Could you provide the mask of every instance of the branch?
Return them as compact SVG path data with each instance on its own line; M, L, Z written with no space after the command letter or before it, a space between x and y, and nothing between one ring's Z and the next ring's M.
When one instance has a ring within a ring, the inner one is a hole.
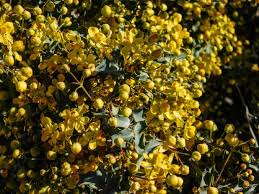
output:
M236 84L236 87L238 91L240 97L243 105L245 109L245 116L248 124L249 130L253 138L254 138L256 142L255 147L258 148L258 142L255 134L253 130L250 121L251 123L251 115L252 115L249 111L248 107L245 102L244 98L238 86Z
M219 174L219 175L213 185L216 185L220 178L225 168L225 167L229 160L231 156L232 152L230 152L224 164L223 165L223 166Z

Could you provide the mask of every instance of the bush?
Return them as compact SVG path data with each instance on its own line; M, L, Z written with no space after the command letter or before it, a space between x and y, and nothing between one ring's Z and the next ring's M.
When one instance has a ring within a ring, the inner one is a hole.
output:
M10 1L1 0L0 15L0 118L0 185L2 193L190 193L256 193L258 181L258 134L258 87L258 55L256 51L259 45L255 35L259 33L258 23L258 1L221 1L203 0L199 1L169 0L144 1L130 0L100 0Z

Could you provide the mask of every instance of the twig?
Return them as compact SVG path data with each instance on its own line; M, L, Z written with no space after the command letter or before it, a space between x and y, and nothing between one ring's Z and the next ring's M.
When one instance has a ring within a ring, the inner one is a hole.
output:
M251 118L250 120L251 116L249 115L252 115L249 111L248 107L245 102L244 98L238 86L236 86L237 89L243 105L245 108L245 116L248 123L248 127L250 132L252 136L255 140L256 144L255 142L255 147L258 148L258 142L255 134L251 126L251 122L250 124Z
M81 83L73 73L69 71L69 73L76 81L79 86L79 88L83 88L82 89L87 96L88 96L90 100L94 100L92 98L83 85L82 82Z
M223 166L219 174L219 175L216 180L213 184L214 185L216 185L220 178L225 168L225 167L229 160L231 156L232 152L230 152L224 164L223 165Z

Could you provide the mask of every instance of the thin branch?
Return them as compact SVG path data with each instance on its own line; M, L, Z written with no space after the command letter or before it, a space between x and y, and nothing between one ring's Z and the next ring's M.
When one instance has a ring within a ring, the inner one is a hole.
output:
M87 95L90 100L94 100L92 98L85 88L82 83L84 82L80 82L77 78L73 73L69 71L69 73L76 81L79 86L79 88L83 88L82 89L86 95Z
M249 130L252 136L255 140L256 142L255 147L258 148L258 142L255 134L253 130L250 121L251 123L251 115L252 115L249 111L248 107L245 102L244 98L238 86L236 86L237 89L243 105L245 108L245 115L248 125Z
M216 185L220 178L225 168L225 167L229 160L231 156L232 152L230 152L224 164L223 165L223 166L219 174L219 175L213 185Z

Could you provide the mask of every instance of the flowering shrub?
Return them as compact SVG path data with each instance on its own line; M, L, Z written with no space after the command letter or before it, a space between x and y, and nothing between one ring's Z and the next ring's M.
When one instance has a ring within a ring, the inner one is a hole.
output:
M256 7L258 1L224 1L203 0L199 1L169 0L144 1L130 0L101 0L9 1L1 0L0 15L0 140L0 188L3 193L176 193L249 193L256 192L256 177L255 173L258 169L257 133L251 119L256 123L257 119L249 110L239 85L251 84L245 76L243 81L240 76L230 77L226 72L246 72L246 75L258 76L259 67L256 63L241 65L237 61L248 61L247 56L253 52L254 47L250 45L250 36L245 31L248 24L245 19L256 17ZM221 103L225 100L230 103L239 95L245 109L248 120L238 123L228 115ZM224 96L225 87L236 88L239 93L233 93L232 98ZM254 104L258 103L258 92L255 84L252 96ZM211 82L215 78L218 82Z

